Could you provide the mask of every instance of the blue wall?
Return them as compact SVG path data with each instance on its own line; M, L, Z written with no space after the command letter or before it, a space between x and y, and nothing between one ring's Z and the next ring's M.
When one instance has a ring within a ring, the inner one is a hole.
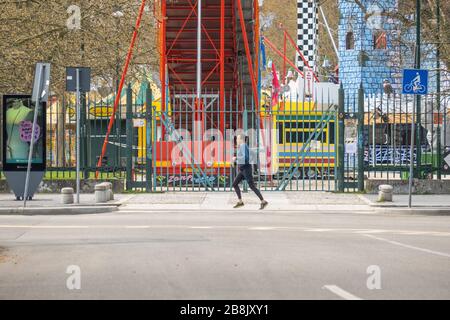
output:
M379 25L375 26L366 20L362 11L354 0L339 0L339 37L340 79L347 94L354 96L361 82L366 93L375 94L383 92L382 84L384 79L388 79L396 92L401 93L402 69L414 67L414 53L411 49L415 42L415 26L402 34L402 43L408 43L410 47L393 43L396 36L396 30L401 29L400 22L391 18L384 18L380 20ZM432 44L422 43L421 69L436 70L436 47ZM394 12L398 9L398 0L361 0L362 4L370 10L375 4L382 10ZM383 50L373 48L373 37L376 29L387 31L387 48ZM346 35L350 30L354 33L355 46L353 50L346 50ZM436 93L436 71L430 71L429 82L429 93ZM362 53L366 53L367 59L366 64L361 64L359 57ZM442 87L450 85L443 80ZM410 16L410 20L414 21L414 16Z
M365 92L373 94L382 92L382 84L384 79L388 79L393 83L393 75L395 71L390 67L392 58L392 49L393 45L389 35L390 31L396 28L396 24L391 21L382 21L380 25L375 28L375 31L379 29L387 31L387 49L374 49L374 27L367 22L361 9L354 1L340 0L339 5L340 16L339 23L339 37L340 79L347 93L352 94L356 92L362 82ZM379 4L381 9L388 10L395 10L397 7L397 0L387 0L383 1L375 0L363 0L362 2L366 8L370 8L374 4ZM354 49L350 50L346 50L346 34L351 31L354 33ZM367 59L361 59L363 57Z

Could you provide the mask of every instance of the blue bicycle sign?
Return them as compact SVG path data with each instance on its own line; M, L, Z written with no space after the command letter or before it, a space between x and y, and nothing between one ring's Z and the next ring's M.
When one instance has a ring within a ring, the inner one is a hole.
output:
M428 70L412 69L405 69L403 73L403 80L402 89L403 87L402 94L425 95L428 93Z

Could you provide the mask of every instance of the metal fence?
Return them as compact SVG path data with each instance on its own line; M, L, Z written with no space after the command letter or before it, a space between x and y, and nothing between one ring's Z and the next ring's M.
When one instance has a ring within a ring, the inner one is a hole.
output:
M75 95L66 94L62 96L52 96L47 103L46 116L46 140L47 148L46 161L47 171L44 179L53 180L75 179L76 155L76 122ZM113 111L114 94L102 97L97 93L82 95L82 103L80 123L81 127L80 149L82 174L82 179L94 178L98 159L110 117ZM125 109L126 90L124 90L116 115L116 120L112 130L108 147L108 153L104 160L104 165L100 170L100 178L124 178L126 169L126 155L124 151L126 140L126 127ZM139 106L145 105L139 97L145 93L137 88L133 88L137 97L133 103Z
M366 95L361 88L357 94L345 94L344 108L345 164L345 179L351 188L356 186L350 182L357 179L358 174L365 179L380 179L388 182L392 180L408 180L411 158L414 164L414 177L421 179L445 179L450 178L450 96L446 94L437 95L433 94L421 97L420 104L416 105L414 96L397 94L390 94ZM411 145L411 129L414 120L416 124L414 143ZM413 120L413 107L415 109L415 115ZM358 189L364 188L362 184Z
M102 167L96 167L113 109L114 95L104 98L92 93L83 97L81 115L81 158L82 178L94 178L96 170L100 171L100 179L113 178L124 179L128 190L143 191L201 191L205 190L230 191L236 171L233 161L236 149L235 136L241 133L248 137L255 180L263 191L293 190L314 191L363 191L365 179L408 179L410 161L413 97L393 94L367 95L361 90L356 94L346 94L341 89L338 96L336 87L315 88L313 93L304 89L282 93L279 101L274 101L263 91L260 105L256 106L245 92L233 91L227 92L222 109L218 92L204 91L201 103L196 102L195 96L188 92L172 92L166 108L162 109L160 100L153 99L149 86L144 84L127 87L122 93ZM450 97L442 95L438 104L435 94L423 97L418 113L416 139L414 150L415 176L422 179L446 179L450 177L450 112ZM46 179L53 180L75 179L75 98L68 95L58 99L54 96L47 106L47 168Z
M200 191L204 190L227 191L232 189L232 183L237 170L233 160L237 149L235 137L239 134L246 135L250 150L250 161L253 167L254 179L263 191L290 190L307 190L334 191L336 185L337 105L337 94L333 96L329 90L307 94L295 90L283 93L280 101L272 101L270 96L262 94L261 105L255 106L251 97L244 91L228 91L221 108L219 92L204 90L200 103L196 101L196 94L189 92L172 92L166 109L162 110L161 105L148 101L154 107L138 113L133 106L129 105L127 116L129 127L127 133L128 138L137 137L133 144L136 148L130 149L131 141L127 145L132 155L127 176L127 185L131 189L142 189L156 191Z

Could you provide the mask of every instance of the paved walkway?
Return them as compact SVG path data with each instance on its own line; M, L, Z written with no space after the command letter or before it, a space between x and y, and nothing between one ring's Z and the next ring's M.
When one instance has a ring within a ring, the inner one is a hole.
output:
M394 195L394 202L379 203L377 200L378 196L369 194L342 194L326 192L297 192L289 191L287 192L267 192L263 193L264 197L269 201L269 205L268 209L272 210L293 211L355 211L369 211L378 208L404 208L408 206L408 195ZM187 193L181 192L179 193L139 194L124 196L119 202L128 209L145 209L158 211L163 210L218 210L223 211L232 210L236 200L234 193L229 192L205 193L207 192ZM450 209L450 195L413 195L413 207L419 209ZM243 198L245 206L238 210L249 211L258 209L259 205L259 200L252 192L243 194Z
M36 194L32 201L27 201L27 207L33 208L48 207L62 206L61 201L61 194L50 194L42 193L40 194ZM16 201L14 194L4 194L0 193L0 207L16 207L23 206L23 201ZM95 198L94 194L80 194L80 204L89 206L91 205L95 205ZM119 201L130 195L124 194L115 194L115 201ZM74 199L76 196L74 194Z
M211 210L223 211L234 210L233 207L237 200L235 194L230 192L223 192L211 193L199 192L197 193L174 193L152 194L136 194L123 199L121 209L143 209L159 211L163 210L200 211ZM291 211L302 211L329 210L338 211L361 210L369 210L370 206L356 195L352 194L337 194L322 192L267 192L262 194L269 203L268 209L272 210ZM241 211L251 211L259 209L259 199L252 193L243 193L243 199L245 206L239 209Z
M413 207L435 207L433 208L442 207L450 207L450 195L412 195L412 203ZM393 202L387 202L381 203L377 201L379 195L373 194L368 194L360 197L372 206L383 207L408 207L409 195L393 195Z
M61 194L37 194L33 201L27 202L27 210L39 214L46 210L51 214L65 214L65 209L69 210L71 214L100 213L102 207L109 209L104 212L112 212L118 207L122 210L175 211L234 211L233 206L237 200L235 194L231 192L169 192L165 193L143 194L116 194L114 200L105 204L95 204L94 194L82 194L80 204L61 205ZM294 212L301 211L316 212L320 211L347 212L357 211L372 212L383 210L386 214L394 210L406 210L408 205L408 195L394 195L394 202L381 203L377 202L377 195L341 194L326 192L287 191L289 192L263 192L264 197L269 201L268 211L290 211ZM438 214L450 214L450 195L413 195L413 204L415 213L420 213L426 209L429 215L434 210ZM23 204L23 201L15 201L13 194L0 194L0 214L18 214ZM244 207L237 209L241 211L255 211L259 209L259 199L252 193L243 193Z
M32 201L27 201L26 211L23 208L23 201L16 201L14 194L0 194L0 215L29 214L34 215L41 215L88 214L117 211L117 206L116 202L121 200L127 195L115 194L115 201L103 204L96 204L94 194L80 194L80 204L63 205L61 202L61 194L36 194Z

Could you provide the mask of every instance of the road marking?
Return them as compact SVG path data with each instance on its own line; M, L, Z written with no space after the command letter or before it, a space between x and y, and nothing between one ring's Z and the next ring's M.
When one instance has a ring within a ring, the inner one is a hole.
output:
M311 232L327 232L334 231L337 229L333 229L317 228L311 228L309 229L305 229L302 231Z
M400 230L390 229L364 229L342 228L307 228L299 226L260 226L238 225L213 225L207 226L185 225L123 225L118 224L114 225L0 225L0 229L161 229L165 228L170 229L207 229L240 230L278 231L302 232L323 233L332 233L355 234L364 235L385 233L386 234L411 235L420 235L446 237L450 237L450 232L432 231Z
M403 231L399 232L400 234L405 235L425 235L429 233L430 232L416 231Z
M413 246L395 241L390 240L378 237L371 235L367 234L364 236L381 241L383 241L394 245L401 246L407 248L424 252L449 258L450 258L450 254L445 253L437 251L427 249Z
M387 231L385 230L376 229L370 230L372 229L368 229L366 230L354 231L355 234L360 234L377 233L384 233Z
M190 229L211 229L214 227L210 226L191 226Z
M126 226L127 229L146 229L150 228L150 226Z
M116 204L120 204L122 205L129 201L130 200L136 197L138 195L131 195L127 196L115 202Z
M340 297L346 300L364 300L350 293L335 285L326 285L322 288L324 288L330 291Z
M54 226L36 225L0 225L0 230L1 228L8 229L13 229L15 228L20 229L24 228L29 229L83 229L92 228L92 226L82 225L65 226L63 225Z

